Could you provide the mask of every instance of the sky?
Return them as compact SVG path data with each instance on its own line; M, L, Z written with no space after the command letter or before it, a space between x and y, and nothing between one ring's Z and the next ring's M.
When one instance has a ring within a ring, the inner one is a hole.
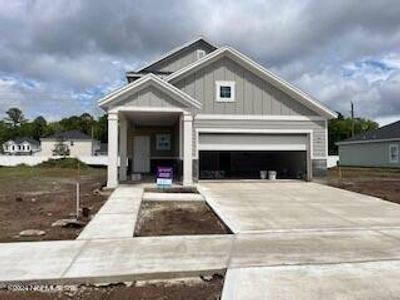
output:
M85 112L97 115L104 113L97 107L97 101L104 95L116 88L126 84L125 72L135 70L168 51L196 37L203 36L218 46L228 45L242 52L336 111L349 116L350 102L354 102L356 116L370 118L377 121L382 125L400 119L400 0L367 1L363 0L295 0L245 1L205 0L177 1L171 0L147 1L123 0L0 0L0 118L9 107L20 107L30 119L41 115L51 120Z

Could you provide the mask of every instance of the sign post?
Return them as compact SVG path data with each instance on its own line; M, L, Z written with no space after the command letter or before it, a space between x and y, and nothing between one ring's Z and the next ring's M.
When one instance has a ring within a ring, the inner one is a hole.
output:
M168 187L172 186L173 174L173 168L171 167L157 167L156 182L158 187Z

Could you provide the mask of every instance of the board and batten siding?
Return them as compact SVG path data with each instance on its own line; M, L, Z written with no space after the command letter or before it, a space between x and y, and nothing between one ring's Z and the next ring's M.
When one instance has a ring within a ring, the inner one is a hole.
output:
M205 50L206 55L211 52L211 49L205 45L196 44L191 47L189 47L183 51L172 57L156 64L155 66L151 67L151 69L163 72L174 72L196 61L197 59L197 50Z
M211 114L230 114L271 115L291 115L316 116L316 113L282 91L241 66L229 58L223 57L214 63L207 66L173 84L203 104L202 113ZM235 101L227 103L217 102L215 98L216 96L216 81L235 81Z
M339 164L342 166L354 166L377 167L385 167L400 168L400 162L395 163L391 163L389 159L389 146L393 144L397 144L400 150L400 142L374 142L372 143L363 143L355 144L339 145Z
M136 92L126 96L117 106L127 106L148 107L182 107L182 105L164 92L158 89L153 86L149 86L137 92Z
M249 119L245 120L212 120L196 119L195 117L194 124L194 129L204 128L238 129L259 129L294 130L312 130L313 146L313 157L319 157L324 158L327 156L326 149L326 138L325 121L289 121L267 120L254 120ZM193 136L193 152L196 158L197 156L197 130Z

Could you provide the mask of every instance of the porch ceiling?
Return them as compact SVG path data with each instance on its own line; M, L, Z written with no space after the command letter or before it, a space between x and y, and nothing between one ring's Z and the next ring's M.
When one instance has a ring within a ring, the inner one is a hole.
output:
M125 112L121 113L130 123L136 126L171 126L175 124L179 121L179 112L137 112L131 111L133 112Z

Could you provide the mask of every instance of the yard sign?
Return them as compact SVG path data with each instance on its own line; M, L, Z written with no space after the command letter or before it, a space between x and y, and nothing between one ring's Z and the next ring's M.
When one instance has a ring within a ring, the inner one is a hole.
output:
M173 168L171 167L157 167L157 171L156 178L158 187L159 186L165 187L166 186L170 186L172 185L173 173Z

